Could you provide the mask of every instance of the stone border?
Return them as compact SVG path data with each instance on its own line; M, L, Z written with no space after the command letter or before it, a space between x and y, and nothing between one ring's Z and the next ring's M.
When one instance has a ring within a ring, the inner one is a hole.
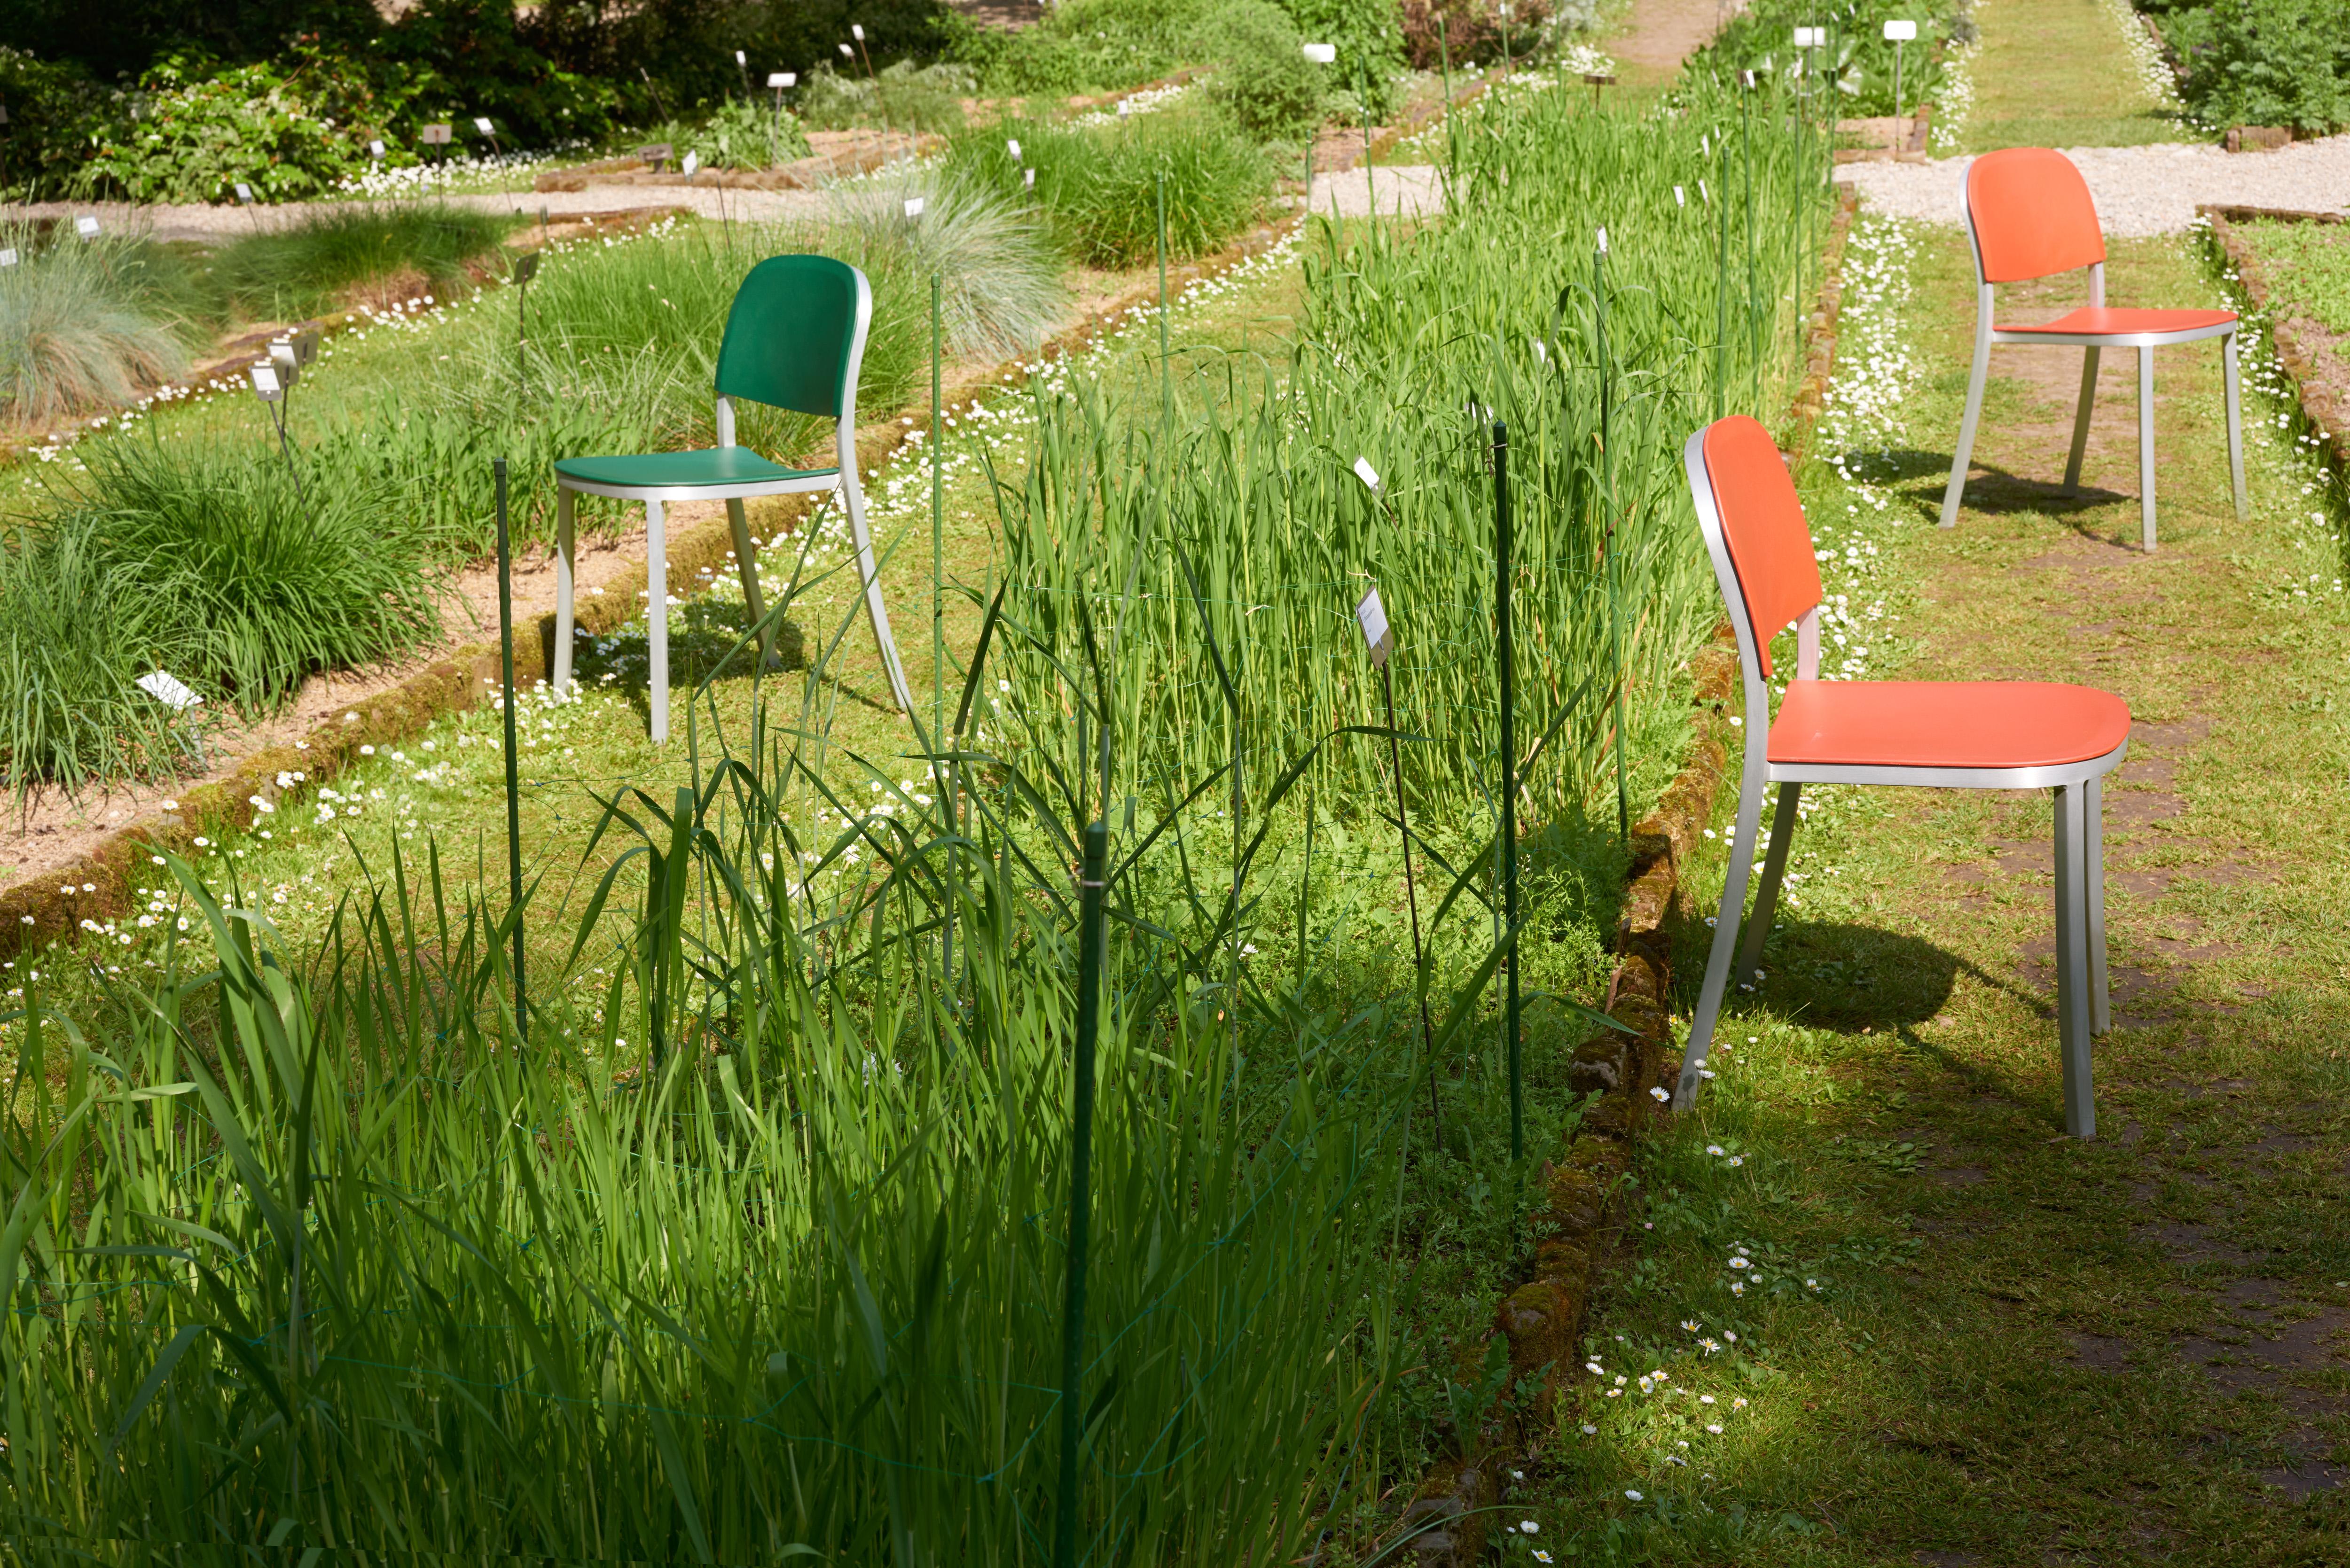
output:
M1631 1142L1648 1124L1657 1104L1651 1087L1671 1088L1680 1071L1670 1008L1671 926L1683 909L1680 871L1698 849L1729 764L1727 707L1739 691L1739 659L1731 623L1725 618L1690 661L1694 732L1679 772L1652 813L1635 826L1606 1011L1636 1032L1598 1031L1575 1050L1569 1073L1574 1093L1599 1095L1560 1159L1540 1167L1540 1206L1529 1217L1534 1276L1508 1294L1495 1311L1492 1332L1506 1337L1513 1380L1538 1379L1550 1406L1571 1387L1585 1314L1619 1237L1622 1182L1631 1165ZM1499 1413L1479 1432L1476 1452L1437 1461L1416 1490L1389 1544L1405 1542L1416 1568L1473 1568L1484 1559L1490 1512L1500 1502L1503 1473L1525 1462L1529 1435ZM1821 289L1804 332L1804 372L1791 400L1783 445L1793 462L1807 450L1833 367L1845 244L1858 198L1843 183L1824 249Z
M136 910L137 867L159 852L185 852L197 836L218 837L252 828L267 801L271 809L331 781L359 759L361 745L387 748L416 734L445 713L469 709L494 695L501 680L501 651L495 641L457 646L393 689L343 704L296 742L268 747L244 757L227 777L181 791L179 811L151 814L114 831L79 861L39 871L0 891L0 961L73 935L79 920L120 918ZM696 585L705 566L714 575L727 570L733 545L730 525L723 516L679 532L669 542L665 557L673 585ZM1213 255L1168 271L1170 302L1183 286L1219 275L1277 244L1299 221L1295 216L1262 225ZM581 633L605 636L629 622L649 576L641 565L608 585L606 594L578 599L576 618ZM1056 359L1080 350L1111 329L1124 314L1158 297L1156 277L1128 291L1045 344L1039 357ZM889 461L927 419L928 397L901 414L862 426L856 440L860 472L868 472ZM520 690L546 677L553 650L554 614L550 611L515 628L515 680ZM955 381L962 394L1021 373L1014 359ZM782 497L780 525L788 528L814 506L817 497Z
M2296 384L2300 410L2311 431L2329 438L2324 445L2337 469L2350 472L2350 390L2341 393L2316 378L2316 366L2289 322L2272 316L2269 328L2279 359ZM2257 258L2232 229L2235 223L2253 220L2340 224L2350 221L2340 213L2264 208L2227 204L2199 204L2197 213L2210 221L2213 235L2256 308L2268 312L2271 306L2271 288ZM2350 355L2350 337L2337 340L2345 355Z

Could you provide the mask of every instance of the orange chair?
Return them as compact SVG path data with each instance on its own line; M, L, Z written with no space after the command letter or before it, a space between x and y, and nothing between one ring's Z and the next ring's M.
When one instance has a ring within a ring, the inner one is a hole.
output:
M1819 680L1821 584L1811 538L1790 474L1762 425L1736 415L1695 433L1685 446L1685 463L1699 520L1736 635L1743 674L1746 742L1738 810L1714 940L1687 1044L1675 1106L1692 1103L1731 975L1756 975L1797 817L1798 793L1805 782L2054 791L2057 981L2066 1130L2081 1137L2095 1136L2089 1040L2110 1027L2104 934L2100 780L2125 759L2131 719L2121 699L2095 688L2033 681L1957 682L1825 681ZM1769 708L1770 640L1792 622L1798 629L1798 665L1773 721ZM1742 945L1738 937L1764 794L1772 782L1780 784L1769 849Z
M2239 318L2228 310L2111 309L2105 305L2103 237L2093 201L2078 169L2061 154L2043 148L2017 148L1988 153L1974 160L1966 174L1964 207L1978 274L1978 324L1964 416L1940 516L1941 527L1955 526L1984 394L1991 346L1999 343L2084 347L2085 366L2064 486L2068 494L2078 488L2102 348L2137 348L2139 366L2139 456L2143 549L2151 554L2157 543L2154 455L2153 349L2217 337L2222 340L2230 458L2236 514L2241 523L2249 512L2243 462L2236 336ZM2088 270L2090 304L2043 325L1994 327L1994 285L2042 277L2083 267Z

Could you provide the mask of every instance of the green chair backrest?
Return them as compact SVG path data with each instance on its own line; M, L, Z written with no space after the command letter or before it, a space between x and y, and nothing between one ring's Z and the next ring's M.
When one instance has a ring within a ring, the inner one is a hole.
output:
M731 307L716 366L716 391L721 397L741 398L806 414L837 419L842 417L861 355L870 306L867 281L856 267L830 257L812 254L774 256L754 265L739 288Z

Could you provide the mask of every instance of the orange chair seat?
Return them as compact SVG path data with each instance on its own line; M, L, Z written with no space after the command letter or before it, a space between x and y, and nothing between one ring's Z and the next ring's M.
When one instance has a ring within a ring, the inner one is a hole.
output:
M1853 682L1797 680L1791 682L1768 736L1768 759L1773 764L1989 769L2030 768L2079 762L2107 755L2126 740L2131 722L2126 704L2113 693L2077 685L2027 681L1927 682Z
M2084 306L2048 322L2027 325L2001 325L1996 330L2005 333L2041 333L2072 335L2124 335L2188 331L2226 325L2238 319L2235 313L2222 310L2119 308L2101 306Z

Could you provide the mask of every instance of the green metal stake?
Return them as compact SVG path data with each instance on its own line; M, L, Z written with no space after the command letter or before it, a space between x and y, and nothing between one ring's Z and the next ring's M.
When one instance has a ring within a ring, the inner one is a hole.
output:
M1171 418L1171 373L1169 363L1169 329L1167 287L1167 231L1165 192L1165 170L1162 164L1156 176L1156 209L1159 286L1159 320L1162 391L1162 437Z
M1439 33L1440 68L1442 73L1443 113L1448 151L1445 179L1448 210L1451 203L1451 189L1457 172L1458 149L1456 134L1451 119L1451 99L1449 52L1449 41L1445 17L1440 13L1437 18Z
M501 456L494 461L504 698L504 733L510 895L510 909L515 912L512 936L515 1018L518 1031L526 1032L524 929L520 912L523 892L518 805L518 769L510 540L508 518L508 460Z
M1756 262L1755 208L1752 150L1751 133L1751 105L1754 74L1750 70L1743 73L1744 90L1741 93L1742 120L1742 143L1745 178L1745 214L1747 276L1747 319L1753 408L1758 416L1762 407L1758 288Z
M1500 699L1501 799L1501 853L1505 939L1513 943L1507 963L1504 1024L1510 1086L1512 1159L1522 1163L1524 1158L1520 982L1514 946L1518 920L1514 751L1514 676L1511 587L1513 566L1513 530L1508 483L1508 435L1505 422L1496 421L1492 427L1496 545L1496 606Z
M1104 875L1107 853L1107 826L1098 820L1086 827L1082 858L1080 954L1073 1101L1073 1138L1060 1402L1060 1455L1054 1555L1055 1568L1076 1568L1078 1520L1078 1459L1086 1282L1089 1238L1090 1159L1103 934Z
M933 549L932 640L934 696L931 746L933 756L930 768L931 788L945 801L944 816L950 833L953 828L954 794L951 780L941 776L936 756L943 742L943 673L945 659L943 631L942 423L942 277L934 274L932 284L932 414L930 441ZM942 972L951 980L954 902L952 877L953 857L950 852L950 895L942 921Z
M1606 561L1615 688L1615 728L1616 779L1619 822L1619 840L1628 847L1628 795L1626 758L1627 701L1618 563L1615 542L1617 520L1611 449L1612 401L1612 369L1607 324L1605 266L1607 252L1606 230L1598 229L1594 267L1594 292L1600 392L1601 504L1606 508L1602 544Z

